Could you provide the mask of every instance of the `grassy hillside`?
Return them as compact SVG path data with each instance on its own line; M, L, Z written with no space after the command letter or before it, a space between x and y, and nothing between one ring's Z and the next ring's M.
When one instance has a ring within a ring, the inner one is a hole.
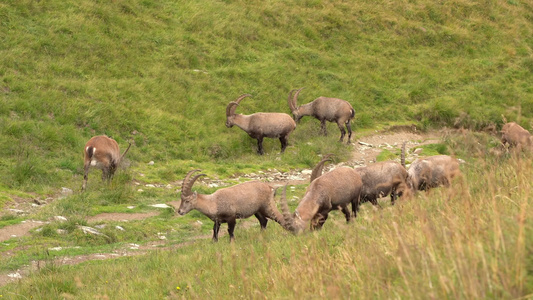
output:
M533 161L530 157L497 157L481 154L485 151L486 135L468 135L450 138L446 144L456 147L468 163L462 166L463 176L456 181L453 189L436 189L408 201L400 199L394 207L384 200L382 210L365 203L354 222L346 224L341 212L333 212L321 231L293 236L274 223L261 233L257 225L245 230L242 221L237 224L235 243L229 244L225 235L217 244L207 238L185 245L153 251L147 255L86 263L73 266L60 266L53 261L55 251L48 251L47 264L38 272L18 283L0 288L0 296L16 299L132 299L201 299L210 298L225 299L244 298L251 299L278 298L377 299L529 299L533 290L533 242L533 217L531 213ZM173 226L174 230L195 231L190 223ZM156 219L145 222L146 233L150 235ZM303 190L298 188L294 191L288 188L288 196L302 196ZM129 233L139 225L123 223ZM89 238L79 236L83 250ZM168 231L167 235L173 242L177 233ZM167 219L164 224L172 223L186 218Z
M290 139L290 152L278 159L279 141L266 140L267 159L255 157L255 143L241 129L224 127L226 104L243 93L252 93L254 98L245 100L236 112L248 114L259 111L289 112L286 99L290 89L306 86L299 99L302 104L322 95L347 99L357 111L353 128L358 135L366 129L401 123L415 123L421 128L445 125L481 128L488 124L502 122L502 115L531 129L533 114L532 87L533 75L533 5L527 1L414 1L394 3L377 1L211 1L189 2L159 1L3 1L0 5L0 153L3 158L0 168L1 181L5 188L46 193L65 185L78 188L81 170L81 148L91 136L104 133L113 136L123 148L131 138L136 144L128 156L134 165L154 160L159 163L157 178L168 181L176 180L189 169L189 160L219 173L213 166L224 166L221 177L239 171L232 165L248 161L260 169L273 165L286 168L311 165L315 153L335 152L342 158L349 152L332 142L338 138L336 126L330 124L330 139L318 139L317 120L304 119Z

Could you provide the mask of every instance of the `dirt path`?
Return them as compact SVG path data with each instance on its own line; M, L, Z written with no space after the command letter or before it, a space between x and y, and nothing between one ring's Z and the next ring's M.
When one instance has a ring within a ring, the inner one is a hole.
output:
M377 133L369 136L363 137L353 144L353 154L349 161L340 163L337 165L360 166L375 162L376 158L383 149L393 150L400 148L403 142L407 142L405 149L409 152L422 145L440 142L440 133L419 133L415 131L399 131L397 132ZM195 237L190 241L168 247L164 241L152 242L142 246L130 244L112 253L102 253L59 258L52 261L34 261L32 265L7 274L0 274L0 286L20 279L50 263L62 265L69 265L81 263L90 260L98 260L109 259L126 256L142 255L154 249L172 249L188 245L199 239L212 238L209 235ZM312 170L301 170L282 174L276 170L250 174L242 175L247 179L254 179L267 181L275 185L285 185L287 181L290 185L307 184ZM47 222L28 220L23 223L0 228L0 243L15 237L29 235L31 229L44 225ZM88 223L115 221L125 221L140 220L155 216L159 213L155 211L146 213L105 213L94 216L88 218ZM174 201L169 203L177 210L180 202ZM220 184L220 183L204 179L203 184ZM246 221L240 226L251 227L252 223ZM175 183L176 187L182 182ZM336 167L332 164L329 168Z

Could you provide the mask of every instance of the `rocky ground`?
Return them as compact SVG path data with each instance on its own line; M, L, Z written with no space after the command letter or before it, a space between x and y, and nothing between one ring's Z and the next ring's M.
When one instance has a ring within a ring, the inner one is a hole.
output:
M324 172L341 165L354 167L366 165L375 161L378 154L385 149L392 151L401 147L402 143L406 142L407 157L410 162L417 156L417 147L426 144L439 143L441 133L422 133L411 130L406 131L394 131L383 133L378 133L361 138L352 144L353 152L350 161L326 165ZM159 249L167 247L163 238L159 241L143 245L130 244L112 253L93 254L59 258L52 262L34 261L31 265L14 272L0 274L0 286L22 278L31 272L37 270L47 263L62 264L75 264L90 260L101 260L125 256L142 255L153 249ZM245 179L267 181L275 185L283 185L287 183L290 185L307 184L312 170L296 170L289 172L280 172L274 169L243 175ZM30 230L44 225L47 222L35 220L27 220L19 224L0 228L0 243L12 238L25 236L30 234ZM13 214L28 215L54 199L50 198L44 200L24 199L18 198L6 208ZM107 213L94 216L88 219L88 224L105 221L126 221L138 220L154 216L156 212L148 213ZM217 180L213 180L204 177L200 180L205 184L213 187L226 186L227 183ZM178 182L173 185L150 185L145 188L170 188L179 189L182 182ZM99 234L98 228L83 226L82 230L88 234ZM72 193L70 189L63 188L58 198L65 197ZM173 206L177 209L180 201L175 201L168 204ZM200 236L195 239L211 238L209 236ZM12 251L1 255L13 255ZM138 183L139 189L143 188L142 183ZM175 247L182 247L186 244L172 246ZM166 204L159 204L159 207L165 207ZM55 248L48 251L55 251L60 250ZM62 218L60 215L55 218Z

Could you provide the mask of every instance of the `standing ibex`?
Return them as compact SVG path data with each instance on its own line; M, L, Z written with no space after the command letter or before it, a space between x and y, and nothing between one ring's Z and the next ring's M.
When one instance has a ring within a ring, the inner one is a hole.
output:
M336 122L341 132L340 142L342 142L346 132L345 133L344 125L348 131L348 143L350 143L352 133L351 124L351 120L355 117L355 112L350 103L344 100L335 98L320 97L309 103L299 106L297 104L297 98L300 92L303 88L292 90L289 94L288 103L294 118L294 120L298 122L303 116L313 116L321 122L321 129L323 134L327 136L326 121L332 122ZM293 95L296 90L296 93Z
M218 242L218 232L222 223L228 223L228 230L230 237L230 242L234 240L234 230L236 223L236 219L243 219L255 215L260 223L261 229L265 229L269 218L281 224L284 228L284 218L276 207L274 199L275 189L266 183L255 181L246 182L230 187L220 189L212 194L199 194L190 190L197 179L206 174L191 175L200 170L193 170L188 172L182 184L181 203L178 212L180 215L184 215L193 209L200 211L214 222L213 233L213 240Z
M507 144L511 147L516 147L517 151L533 149L533 142L531 134L525 129L516 123L514 122L510 122L503 125L501 132L502 136L501 140L503 145Z
M235 114L235 111L241 100L252 95L244 94L228 104L226 110L226 127L231 128L234 124L246 132L251 137L258 140L258 152L261 156L263 153L263 148L262 143L264 137L273 138L279 138L281 145L281 152L284 152L288 144L288 135L295 129L296 124L292 118L288 114L282 113L263 113L261 112L248 115Z
M361 178L354 169L347 167L339 167L323 175L318 177L312 181L308 187L304 196L295 210L294 214L290 214L284 191L281 203L286 225L285 228L295 233L299 233L305 230L308 225L312 230L321 228L327 219L330 211L340 208L344 214L347 222L351 220L351 213L347 206L351 204L354 211L358 204L362 186ZM325 158L316 166L320 168L327 158Z
M355 168L355 170L361 177L363 185L361 195L361 199L360 204L369 201L375 206L379 206L377 199L381 197L384 197L390 194L391 199L391 203L393 206L397 197L402 194L406 187L407 170L402 165L394 161L387 161L383 162L376 162L364 167Z
M106 180L109 182L112 178L118 166L129 149L132 143L129 143L128 147L122 155L121 157L118 144L115 140L104 135L92 137L86 144L84 150L84 178L82 186L82 190L85 190L88 178L89 168L93 166L102 170L102 180Z

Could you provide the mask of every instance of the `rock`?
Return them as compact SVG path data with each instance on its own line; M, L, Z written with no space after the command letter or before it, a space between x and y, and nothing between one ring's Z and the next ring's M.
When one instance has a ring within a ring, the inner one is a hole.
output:
M166 204L152 204L154 205L149 205L149 206L157 208L170 208L172 207Z
M83 233L88 234L96 235L100 236L104 236L108 237L106 235L100 232L94 228L86 226L80 226L82 225L78 226L82 231Z
M306 169L307 170L303 170L302 169L301 174L305 175L309 175L312 174L312 170Z
M68 231L63 229L58 229L56 230L57 234L64 235L68 234Z
M151 161L147 164L151 166L154 165L154 161Z
M361 145L368 146L369 147L373 147L373 145L365 142L359 141L358 143Z
M66 222L67 220L68 219L62 216L55 216L52 218L56 221L62 222Z
M152 184L147 184L144 186L149 187L155 188L154 187L156 186Z
M64 198L69 196L73 194L73 190L65 187L62 187L61 193L59 198Z
M416 148L413 152L413 154L419 155L423 150L422 148Z
M121 231L125 231L126 230L122 227L117 225L118 226L115 226L116 229Z

